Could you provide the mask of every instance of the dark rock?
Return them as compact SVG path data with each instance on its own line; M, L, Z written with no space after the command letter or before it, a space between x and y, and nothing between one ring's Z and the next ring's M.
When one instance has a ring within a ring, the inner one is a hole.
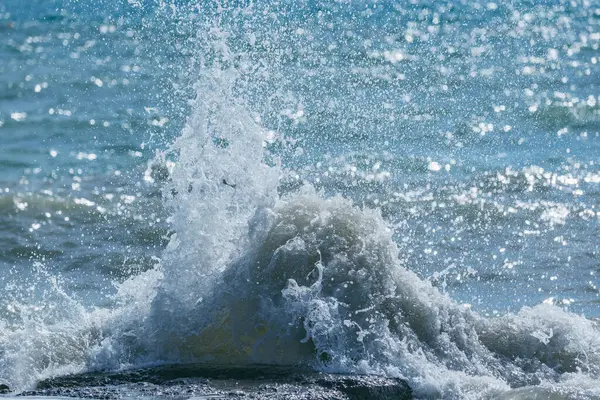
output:
M407 399L412 399L412 391L407 382L400 379L389 378L374 376L349 376L325 375L314 383L327 388L333 388L345 394L351 400L366 400L395 399L402 400Z
M10 387L4 384L0 384L0 394L10 393Z
M234 399L238 398L296 400L368 400L391 399L412 399L412 390L404 380L375 376L326 374L297 368L270 366L224 366L188 364L186 365L168 365L136 370L113 372L99 372L59 377L40 382L34 392L20 393L32 396L64 396L86 398L150 397L157 399L169 398L192 395Z

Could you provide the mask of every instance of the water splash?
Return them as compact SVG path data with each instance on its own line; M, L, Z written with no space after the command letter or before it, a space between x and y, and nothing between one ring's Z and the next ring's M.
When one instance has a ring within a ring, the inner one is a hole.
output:
M307 365L317 370L388 375L405 378L420 397L477 398L505 393L512 387L537 384L551 387L554 381L599 378L600 339L594 322L548 305L526 308L517 314L490 320L466 309L408 270L390 229L378 210L361 208L341 196L326 197L305 185L299 192L282 197L277 193L280 167L264 145L268 135L247 102L244 70L222 31L211 26L209 51L201 59L190 116L180 137L171 146L168 157L176 161L163 191L174 232L159 265L120 284L110 307L87 310L63 292L60 285L51 285L43 299L51 306L20 313L21 321L0 328L0 380L18 391L33 386L37 380L49 376L93 370L137 367L153 363L199 361L217 363Z

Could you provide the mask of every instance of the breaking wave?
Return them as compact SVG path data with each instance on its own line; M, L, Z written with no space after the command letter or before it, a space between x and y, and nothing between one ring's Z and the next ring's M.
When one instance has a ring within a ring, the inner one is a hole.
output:
M163 191L174 232L158 266L117 285L119 291L109 306L86 309L64 292L59 279L39 273L44 281L32 302L13 304L14 316L0 324L0 382L17 391L32 387L41 378L93 370L130 368L163 363L204 362L218 364L269 364L298 366L331 372L386 375L406 379L417 397L480 398L498 396L518 386L567 387L566 394L576 391L578 383L600 378L600 332L595 322L546 304L497 318L485 318L457 303L409 270L379 210L359 207L341 196L326 198L306 183L297 193L280 196L277 190L281 172L278 160L265 148L266 133L235 91L240 74L232 65L205 66L196 85L192 111L182 135L173 144L168 155L177 160Z

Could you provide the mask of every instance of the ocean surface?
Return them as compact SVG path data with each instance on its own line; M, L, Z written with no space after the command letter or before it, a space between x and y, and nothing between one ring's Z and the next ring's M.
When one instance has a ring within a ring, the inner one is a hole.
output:
M377 0L337 1L152 1L0 0L0 391L3 395L174 398L224 396L246 374L251 383L234 393L239 397L278 398L254 391L254 379L272 366L285 369L276 384L297 373L395 379L407 383L416 399L600 398L600 2L594 0L500 1ZM170 379L209 378L211 366L236 369L220 375L222 391L210 392L200 380L178 386L127 372L155 368ZM280 398L354 398L331 383L312 385L310 379ZM200 364L192 375L176 368Z

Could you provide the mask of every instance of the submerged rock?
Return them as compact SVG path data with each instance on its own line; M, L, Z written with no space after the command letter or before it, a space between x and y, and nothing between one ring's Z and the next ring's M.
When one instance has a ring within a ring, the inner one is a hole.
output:
M316 384L325 388L333 388L343 393L351 400L399 399L412 399L412 391L405 381L398 379L393 379L375 376L359 376L337 375L326 374L316 380Z
M183 398L218 398L222 399L239 398L293 400L308 399L371 400L388 399L412 399L412 391L406 382L400 379L370 376L326 374L284 367L259 366L245 367L213 366L193 364L189 365L173 365L111 373L95 373L65 376L39 382L37 389L23 394L29 396L64 396L84 398L106 398L143 397L148 399Z

